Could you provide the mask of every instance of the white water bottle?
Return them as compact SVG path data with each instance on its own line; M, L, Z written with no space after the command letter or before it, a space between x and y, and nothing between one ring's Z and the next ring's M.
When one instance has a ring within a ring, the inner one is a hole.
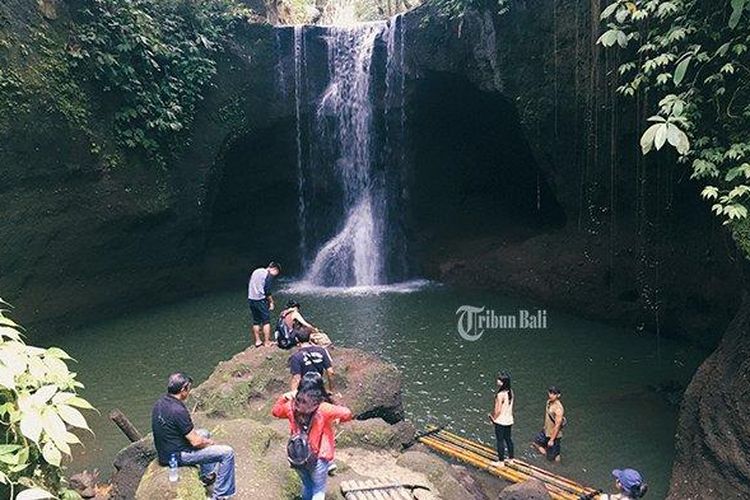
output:
M170 482L177 482L179 478L179 473L177 455L173 453L170 458L169 463L169 472L168 477Z

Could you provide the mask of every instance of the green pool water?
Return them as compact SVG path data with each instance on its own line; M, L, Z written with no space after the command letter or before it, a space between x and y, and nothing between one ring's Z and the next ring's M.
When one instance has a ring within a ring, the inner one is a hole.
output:
M455 431L491 444L494 438L487 416L492 404L495 374L499 369L511 372L516 396L513 436L518 456L543 462L528 449L532 436L541 429L547 386L552 383L561 386L568 419L563 445L563 463L551 466L558 472L593 485L609 488L611 468L634 467L642 471L651 485L649 498L665 497L673 455L673 439L677 409L659 388L674 383L685 384L707 353L694 345L610 327L548 309L546 329L529 330L509 329L487 330L478 341L464 341L457 332L457 309L464 305L491 308L501 315L516 315L520 309L535 311L544 306L490 292L464 292L433 284L411 290L347 293L326 293L316 290L277 293L277 302L283 303L292 296L301 302L305 316L326 331L337 344L369 350L397 365L405 374L404 402L408 417L420 428L428 424L446 424ZM208 377L216 363L249 346L249 315L242 288L235 293L216 293L81 328L54 341L78 360L75 369L86 386L84 394L102 413L89 416L96 438L85 439L85 448L77 451L71 470L98 468L107 476L115 453L128 442L106 417L112 408L122 408L142 431L148 432L150 406L164 389L165 378L171 371L184 370L200 381Z

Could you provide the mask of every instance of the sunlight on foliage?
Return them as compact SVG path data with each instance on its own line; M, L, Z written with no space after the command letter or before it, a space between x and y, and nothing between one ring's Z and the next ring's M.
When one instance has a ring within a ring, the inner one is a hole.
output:
M649 103L658 95L658 111L649 119L651 123L642 135L640 144L644 154L670 145L675 149L681 162L692 166L691 178L710 183L702 192L702 198L715 201L711 209L736 231L738 222L747 218L750 201L750 139L750 63L748 48L750 44L750 0L619 0L611 2L602 12L601 17L607 28L597 42L606 47L620 46L630 58L620 66L618 72L627 81L617 89L623 95L631 96L643 91Z
M64 350L54 347L45 349L28 345L23 341L22 328L8 316L8 304L0 299L0 304L6 307L0 310L0 427L3 439L0 443L0 483L11 489L11 495L16 488L22 488L15 500L26 500L52 498L63 491L61 478L64 456L71 456L71 446L82 443L71 429L90 430L81 410L93 410L92 406L76 392L84 387L69 370L66 362L72 359Z

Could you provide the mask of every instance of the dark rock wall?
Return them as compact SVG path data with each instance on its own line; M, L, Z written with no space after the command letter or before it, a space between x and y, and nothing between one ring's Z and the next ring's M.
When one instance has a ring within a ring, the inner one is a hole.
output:
M683 397L675 440L676 454L669 495L670 500L688 500L750 498L750 379L750 298L746 295L736 316L731 323L717 349L699 368Z
M475 198L474 211L489 210L512 224L475 236L476 245L459 230L436 244L433 238L422 262L427 275L468 287L494 288L521 294L592 317L664 333L686 336L713 346L738 303L720 293L726 282L738 287L733 244L698 196L699 186L689 180L687 170L666 153L643 158L637 146L641 130L654 105L616 95L618 54L598 47L600 2L517 0L501 16L471 13L460 21L434 20L426 7L407 13L407 75L416 96L430 102L419 89L436 88L436 78L463 78L475 88L464 93L452 93L457 104L444 101L438 111L425 106L409 114L423 128L422 115L444 116L452 122L488 123L487 116L498 115L508 131L494 136L497 147L484 164L476 161L477 147L462 152L467 137L455 134L451 167L466 185L479 184L486 190ZM535 186L527 177L538 177L543 197L538 218L553 223L542 230L525 227L534 207L521 213L496 209L508 202L517 207L535 199ZM485 94L484 102L503 98L511 109L483 105L484 114L472 106L470 95L477 91ZM414 200L429 199L432 193L414 180ZM466 129L479 145L483 142L480 131ZM528 145L521 156L508 146ZM520 197L520 201L508 196L508 190ZM436 207L446 198L436 197ZM446 112L455 106L455 116ZM423 27L424 18L433 19Z
M243 281L248 268L269 259L264 249L250 245L243 247L241 269L236 262L206 258L211 224L220 226L226 212L213 216L214 199L222 180L224 159L231 156L234 142L272 125L278 119L273 108L274 74L263 69L274 66L275 58L270 26L241 27L232 46L219 57L218 73L201 106L183 151L161 169L137 156L126 157L126 165L111 167L103 154L92 146L92 136L43 106L10 117L11 123L0 139L0 161L5 179L0 187L0 285L4 299L18 305L17 317L26 323L55 319L57 324L72 324L99 316L109 316L223 285L229 273L240 273ZM53 29L64 33L67 25L61 21L49 21ZM248 227L258 222L251 217L265 215L257 210L245 220ZM215 270L203 265L208 260L219 263ZM265 186L269 192L277 186ZM107 127L103 116L101 128Z

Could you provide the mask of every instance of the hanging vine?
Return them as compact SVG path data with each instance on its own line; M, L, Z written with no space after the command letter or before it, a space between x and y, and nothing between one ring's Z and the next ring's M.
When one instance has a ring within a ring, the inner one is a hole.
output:
M679 162L691 166L691 178L705 182L701 197L713 201L711 210L729 226L746 254L750 255L748 208L750 204L750 140L747 135L750 124L750 57L750 0L618 0L610 3L600 15L607 28L597 42L606 47L620 46L631 58L619 66L619 73L625 81L617 90L622 94L631 96L646 90L658 97L658 107L648 119L650 123L641 137L640 144L644 154L670 146L677 151Z

